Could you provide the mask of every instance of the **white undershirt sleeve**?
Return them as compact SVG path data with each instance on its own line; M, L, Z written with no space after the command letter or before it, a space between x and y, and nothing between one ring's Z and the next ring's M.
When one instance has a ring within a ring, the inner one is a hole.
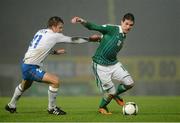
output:
M89 41L82 38L75 38L73 39L72 37L66 36L61 33L57 33L57 43L62 43L60 42L69 43L85 43Z

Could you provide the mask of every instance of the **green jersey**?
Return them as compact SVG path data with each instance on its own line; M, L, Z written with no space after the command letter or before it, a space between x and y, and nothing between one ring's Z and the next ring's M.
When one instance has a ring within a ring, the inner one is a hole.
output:
M103 65L112 65L117 63L118 62L117 58L117 54L121 49L123 45L124 39L126 38L125 34L123 34L121 27L122 26L116 25L98 25L88 22L86 23L83 24L83 25L90 30L95 30L100 32L104 35L103 36L100 42L99 46L96 51L94 56L92 58L95 63Z

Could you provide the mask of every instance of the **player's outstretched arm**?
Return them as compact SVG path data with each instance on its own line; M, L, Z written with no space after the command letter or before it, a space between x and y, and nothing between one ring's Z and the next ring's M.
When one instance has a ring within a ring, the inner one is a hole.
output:
M95 34L88 37L84 37L80 36L72 37L71 39L73 44L74 43L80 43L93 42L100 42L101 38L102 38L101 35Z
M98 31L102 33L104 33L108 32L108 28L107 30L106 26L100 25L95 24L85 20L83 18L75 16L75 18L74 16L71 20L71 23L75 24L78 23L82 24L84 26L90 30L94 30Z

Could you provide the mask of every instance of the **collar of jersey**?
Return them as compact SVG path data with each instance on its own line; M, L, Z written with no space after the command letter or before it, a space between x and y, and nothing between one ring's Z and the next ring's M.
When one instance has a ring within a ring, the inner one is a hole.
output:
M119 24L119 32L122 33L123 37L126 35L124 34L121 26Z
M47 28L47 31L51 33L53 33L53 31L51 29Z

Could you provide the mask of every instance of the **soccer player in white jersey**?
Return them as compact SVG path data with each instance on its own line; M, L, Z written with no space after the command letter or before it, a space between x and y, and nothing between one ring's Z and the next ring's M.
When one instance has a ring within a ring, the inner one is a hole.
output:
M22 74L22 81L15 89L14 95L13 96L11 100L5 107L5 109L11 113L17 112L16 111L16 104L18 100L21 96L25 90L26 90L32 85L33 81L37 81L37 82L49 84L48 97L48 110L47 110L49 114L61 115L65 115L67 113L66 112L59 108L56 104L56 99L60 81L58 77L55 75L44 71L39 67L43 65L42 64L44 60L50 53L53 54L57 54L57 55L65 52L64 49L54 50L52 53L52 49L56 43L66 42L69 43L84 43L83 41L77 42L74 41L72 37L66 36L62 34L64 22L63 21L60 17L54 16L49 19L48 24L48 28L39 30L34 36L33 40L32 40L26 53L24 57L23 62L21 66Z

